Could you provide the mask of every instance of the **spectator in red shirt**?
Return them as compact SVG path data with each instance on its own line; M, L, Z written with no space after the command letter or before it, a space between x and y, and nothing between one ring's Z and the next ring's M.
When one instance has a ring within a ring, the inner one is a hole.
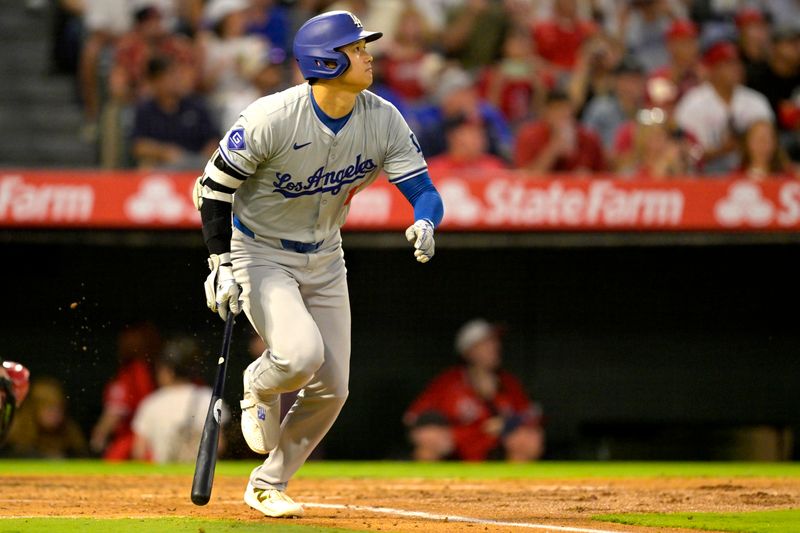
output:
M583 44L596 30L595 25L589 21L580 20L576 0L555 0L553 7L553 16L551 20L545 20L535 23L533 27L533 39L538 54L552 65L559 71L571 71L575 66L578 59L578 54Z
M485 135L481 122L471 121L463 115L458 115L445 121L444 127L447 144L447 151L441 155L435 156L428 161L428 170L431 178L438 179L454 176L465 177L472 173L483 175L493 170L506 168L505 162L499 157L489 154Z
M602 172L606 169L602 145L597 135L577 122L573 105L567 95L560 91L553 91L548 96L542 119L523 126L519 129L514 156L515 166L529 171L535 174L541 174L565 172L582 173Z
M414 446L413 457L417 460L439 460L449 458L472 461L502 458L511 461L529 461L538 459L543 454L544 440L540 413L525 393L523 387L513 375L501 369L501 353L500 330L481 318L465 323L456 336L455 346L463 361L462 365L452 368L439 375L413 403L404 416L404 422L410 429L410 437Z
M140 402L155 389L155 385L151 363L160 350L161 341L157 329L150 323L140 323L124 329L119 335L118 344L119 369L114 377L105 386L102 413L92 432L90 443L92 452L103 455L106 460L123 460L131 458L134 437L131 427L133 416Z
M686 92L700 83L700 57L699 50L698 29L692 21L684 19L679 19L672 22L666 33L667 48L670 60L667 64L651 73L649 79L661 78L669 80L677 90L674 100L680 99Z

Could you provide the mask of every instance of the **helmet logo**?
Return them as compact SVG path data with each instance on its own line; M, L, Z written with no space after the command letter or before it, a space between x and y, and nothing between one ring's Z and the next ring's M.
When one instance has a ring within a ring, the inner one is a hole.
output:
M363 26L360 20L352 13L348 13L352 19L356 27L364 29L363 28Z

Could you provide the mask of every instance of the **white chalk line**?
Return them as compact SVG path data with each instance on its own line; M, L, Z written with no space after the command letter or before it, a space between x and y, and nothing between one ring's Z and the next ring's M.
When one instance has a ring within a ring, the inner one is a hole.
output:
M456 515L448 515L383 507L338 504L316 503L303 503L304 507L324 509L351 510L362 511L440 521L467 523L508 527L516 527L552 531L558 531L578 533L619 533L614 531L575 527L540 524L524 522L515 522L476 518Z
M303 503L303 507L323 509L361 511L437 521L448 522L467 523L507 527L515 527L540 530L576 533L620 533L617 531L534 523L506 521L469 517L457 515L448 515L385 507L324 503ZM22 516L2 516L0 519L20 519L38 518L42 516L30 515ZM217 500L221 504L241 503L241 499ZM64 516L61 518L93 518L90 516ZM2 500L8 502L27 502L28 500L9 500ZM151 516L132 517L129 518L156 518Z

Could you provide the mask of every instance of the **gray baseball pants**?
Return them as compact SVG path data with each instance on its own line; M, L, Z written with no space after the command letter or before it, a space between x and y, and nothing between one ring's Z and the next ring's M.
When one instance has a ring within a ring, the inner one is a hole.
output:
M259 396L287 392L302 389L283 422L278 446L263 463L252 471L250 480L254 487L285 489L289 480L302 465L334 423L348 395L351 323L349 300L341 239L339 232L325 240L315 253L300 253L283 249L279 240L247 236L234 228L231 252L234 276L242 288L243 309L252 324L267 346L266 352L250 365L252 389Z

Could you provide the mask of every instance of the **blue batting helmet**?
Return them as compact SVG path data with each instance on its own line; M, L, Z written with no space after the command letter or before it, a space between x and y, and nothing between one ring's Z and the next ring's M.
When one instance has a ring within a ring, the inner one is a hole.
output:
M311 18L300 28L295 36L293 50L300 69L305 79L315 78L332 79L341 75L349 67L349 60L346 54L337 49L341 47L363 39L368 42L376 40L382 36L382 32L375 32L365 31L359 19L349 11L331 11ZM334 64L333 68L329 66L325 62Z

